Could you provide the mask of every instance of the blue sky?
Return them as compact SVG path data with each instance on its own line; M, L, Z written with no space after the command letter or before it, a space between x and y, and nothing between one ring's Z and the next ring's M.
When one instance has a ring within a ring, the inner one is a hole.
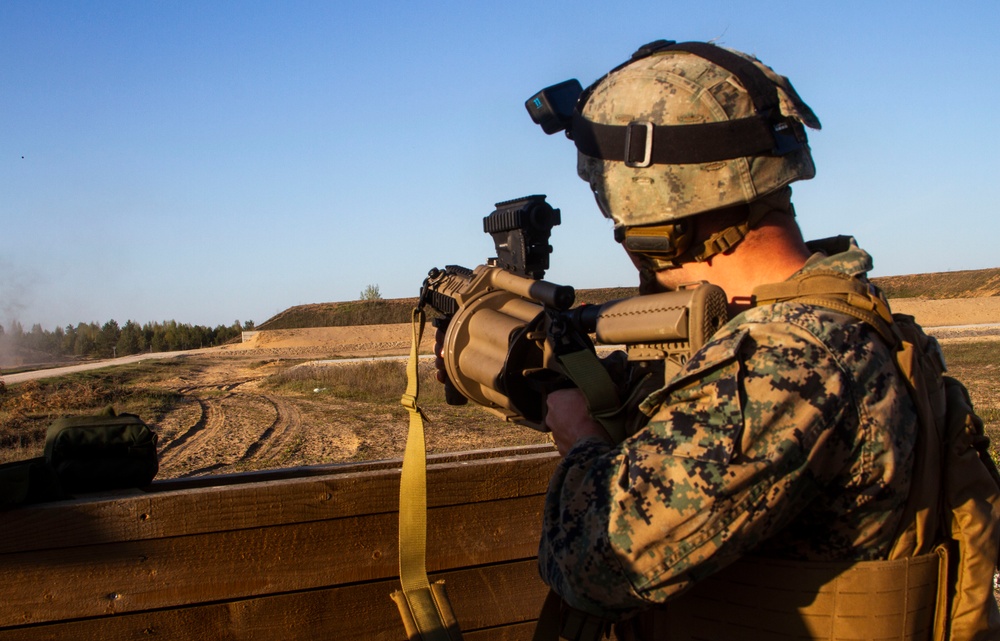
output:
M427 269L451 263L474 267L494 252L480 220L501 200L543 192L562 212L563 224L554 230L551 281L583 288L635 284L635 275L575 170L575 149L564 137L544 135L528 118L522 102L541 87L575 76L587 85L651 39L707 40L755 54L791 80L824 125L810 135L818 178L794 185L799 222L809 238L852 233L875 257L875 276L996 267L1000 189L997 62L1000 9L995 2L733 2L455 1L441 2L54 2L5 0L0 5L0 319L49 328L82 322L167 320L212 326L250 319L259 323L291 305L355 299L372 283L388 298L415 296Z

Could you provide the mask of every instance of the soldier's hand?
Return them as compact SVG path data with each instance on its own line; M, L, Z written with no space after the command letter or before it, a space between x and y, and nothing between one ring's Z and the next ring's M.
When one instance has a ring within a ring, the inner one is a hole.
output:
M584 395L578 388L556 390L549 393L546 400L546 412L545 423L551 432L556 446L560 453L565 456L575 443L585 438L596 436L606 440L609 444L613 442L601 425L589 414Z

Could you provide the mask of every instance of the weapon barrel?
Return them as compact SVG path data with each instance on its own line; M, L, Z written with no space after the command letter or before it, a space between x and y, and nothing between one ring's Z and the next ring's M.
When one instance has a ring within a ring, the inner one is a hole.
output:
M540 303L556 310L563 311L571 307L575 299L575 289L570 286L557 285L548 281L531 279L519 276L499 268L493 268L490 277L491 285L517 295Z

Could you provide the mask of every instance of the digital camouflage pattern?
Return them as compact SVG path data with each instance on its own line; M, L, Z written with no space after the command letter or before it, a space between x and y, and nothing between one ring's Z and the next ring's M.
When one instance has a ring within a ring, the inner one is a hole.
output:
M656 224L735 204L748 202L779 189L796 180L813 178L815 170L808 146L782 156L754 156L713 163L673 165L656 164L646 168L627 167L623 162L597 159L578 153L578 175L589 183L605 216L613 219L616 227ZM675 51L655 54L632 63L608 76L596 87L584 106L583 116L594 122L615 125L626 125L634 121L650 122L658 125L684 125L727 121L753 116L755 110L750 96L731 72L691 53ZM777 87L782 114L796 119L809 127L820 128L819 120L797 94L787 79L746 54L735 52L754 61Z
M647 426L616 447L594 438L580 442L567 454L552 480L547 497L539 561L542 577L573 607L614 619L662 602L747 554L802 560L873 560L887 557L909 489L916 427L916 413L887 346L869 325L831 310L792 302L753 308L734 318L691 358L679 375L643 403L642 410L652 417ZM851 240L849 249L834 255L814 254L802 270L835 270L861 276L871 268L871 258Z

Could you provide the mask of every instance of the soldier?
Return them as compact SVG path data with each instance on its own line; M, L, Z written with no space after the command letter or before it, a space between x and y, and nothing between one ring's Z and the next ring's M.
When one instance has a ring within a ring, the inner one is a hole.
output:
M935 578L904 583L913 598L909 605L882 600L874 586L863 586L852 605L822 603L815 592L828 589L836 574L859 563L907 556L893 551L912 481L917 433L917 412L888 344L870 323L828 307L768 295L819 274L862 285L874 307L885 302L866 277L873 259L848 236L807 244L795 222L789 183L815 176L804 127L818 129L821 123L788 82L754 57L707 44L652 42L581 94L568 132L578 148L578 173L590 186L604 215L613 221L616 236L640 271L641 292L652 292L706 280L727 292L732 320L689 360L681 372L639 406L649 422L623 442L616 444L590 415L578 389L549 394L546 422L563 457L547 495L539 560L542 577L581 620L630 621L618 630L619 638L834 638L843 631L817 634L816 622L873 613L897 627L894 638L917 638L929 630ZM786 590L780 598L767 590L767 576ZM852 639L876 636L863 625ZM920 601L920 613L898 612Z

